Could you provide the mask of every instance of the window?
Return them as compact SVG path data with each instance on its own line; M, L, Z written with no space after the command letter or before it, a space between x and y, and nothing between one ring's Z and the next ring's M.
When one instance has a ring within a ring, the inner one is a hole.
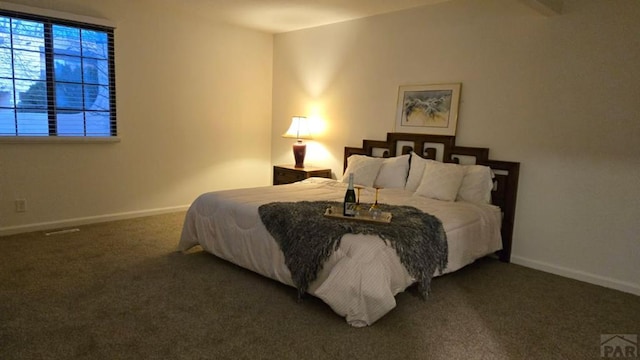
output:
M19 137L117 137L116 121L113 28L47 17L0 10L0 136Z

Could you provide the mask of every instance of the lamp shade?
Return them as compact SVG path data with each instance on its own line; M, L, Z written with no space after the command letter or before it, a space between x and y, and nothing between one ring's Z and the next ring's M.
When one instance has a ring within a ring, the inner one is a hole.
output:
M298 116L294 116L292 119L291 124L289 128L282 136L287 138L306 139L312 139L308 121L306 117Z

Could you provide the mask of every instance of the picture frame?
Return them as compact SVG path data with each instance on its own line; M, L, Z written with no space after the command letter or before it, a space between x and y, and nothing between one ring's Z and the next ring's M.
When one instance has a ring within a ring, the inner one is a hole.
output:
M405 85L399 86L395 127L395 132L412 133L421 133L426 134L455 136L457 124L461 85L461 83L452 83L450 84L422 85Z

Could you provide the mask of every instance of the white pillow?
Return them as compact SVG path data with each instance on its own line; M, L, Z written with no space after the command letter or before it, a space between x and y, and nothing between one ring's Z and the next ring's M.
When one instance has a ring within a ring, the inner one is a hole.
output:
M447 201L454 201L456 197L464 176L465 170L462 166L451 163L443 163L435 161L431 161L425 164L422 180L420 184L416 190L415 194L435 199Z
M491 192L493 188L493 173L488 166L478 165L462 165L465 170L463 179L457 195L456 201L464 201L481 204L491 204Z
M409 160L410 156L408 154L400 156L384 159L374 184L375 187L384 188L404 188L405 186L409 169Z
M433 161L421 157L416 153L412 151L411 156L409 172L405 187L405 190L415 192L419 185L422 179L425 166L427 162Z
M384 159L380 158L370 157L363 155L350 155L347 160L347 168L343 175L342 182L348 183L349 178L349 174L354 173L354 184L370 187L372 187L382 165Z

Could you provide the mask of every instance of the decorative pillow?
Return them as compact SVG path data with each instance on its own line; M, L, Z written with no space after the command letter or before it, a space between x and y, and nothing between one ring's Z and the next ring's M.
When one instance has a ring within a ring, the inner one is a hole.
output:
M386 188L404 188L405 186L409 169L409 160L410 156L408 154L400 156L384 159L374 184L375 187Z
M351 155L347 160L347 167L341 181L347 183L349 179L349 174L354 173L354 184L370 187L372 187L382 165L384 159L380 158L370 157L363 155Z
M408 177L406 182L405 189L414 193L419 186L422 179L424 170L426 163L434 160L425 159L421 157L416 153L412 151L411 154L410 165Z
M416 190L415 194L435 199L447 201L454 201L460 188L465 171L464 167L451 163L443 163L435 161L430 161L425 165L422 179L420 184Z
M463 179L457 195L456 201L464 201L481 204L491 204L491 192L493 188L493 173L488 166L478 165L462 165L465 170Z

